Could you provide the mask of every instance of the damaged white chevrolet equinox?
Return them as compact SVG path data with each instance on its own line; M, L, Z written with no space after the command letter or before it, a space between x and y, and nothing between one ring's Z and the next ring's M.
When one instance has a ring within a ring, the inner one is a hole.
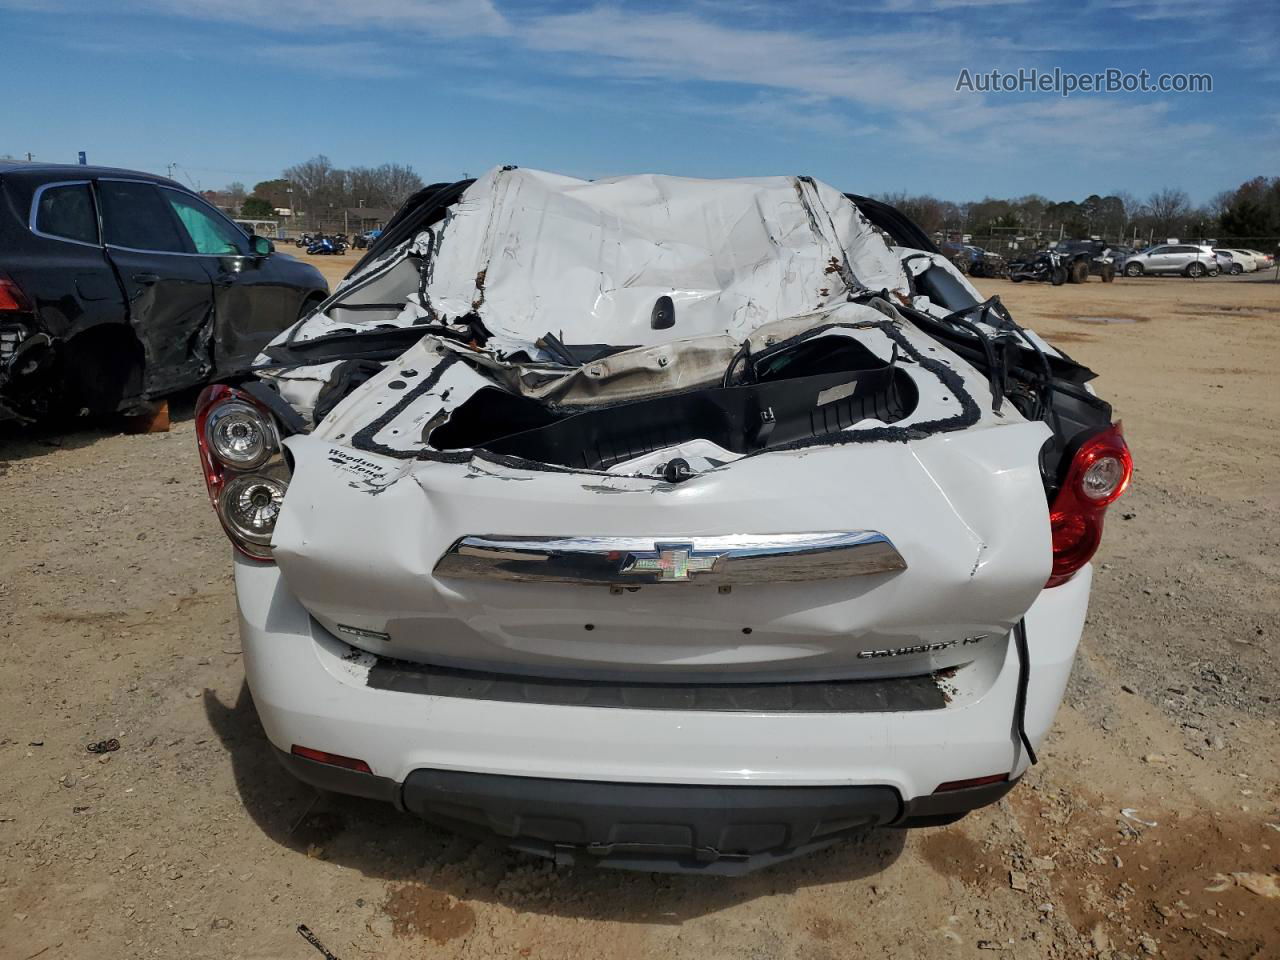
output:
M196 411L200 454L212 502L236 550L235 575L247 679L267 736L293 774L321 788L381 799L455 830L485 833L558 862L731 874L778 861L868 827L942 824L1003 796L1033 761L1061 699L1081 633L1105 510L1129 484L1133 463L1110 409L1088 386L1094 374L1016 323L996 297L984 301L917 227L889 206L800 177L711 181L640 175L590 182L504 166L474 181L433 185L410 199L333 296L267 347L250 382L207 388Z

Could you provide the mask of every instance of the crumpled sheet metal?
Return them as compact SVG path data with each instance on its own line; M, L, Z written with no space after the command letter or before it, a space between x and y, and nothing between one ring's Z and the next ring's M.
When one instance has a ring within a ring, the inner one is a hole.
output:
M587 182L535 170L493 170L468 190L440 233L429 294L436 311L454 317L476 310L491 331L529 340L551 330L566 343L654 344L668 339L725 332L740 335L772 319L816 311L850 293L843 268L847 251L853 276L867 289L906 288L901 265L849 201L831 187L791 177L714 181L651 175ZM653 305L662 296L673 298L676 323L669 331L651 329Z
M818 311L841 301L853 290L908 292L906 275L896 256L850 201L834 188L805 178L783 177L710 181L648 174L589 182L533 170L495 168L475 182L432 230L434 238L428 245L425 232L344 281L340 288L357 301L366 287L412 252L434 247L427 296L436 315L454 319L475 312L500 339L530 344L550 330L567 343L603 343L637 346L720 333L738 337L771 320ZM303 341L353 327L317 313L277 339ZM654 331L650 324L654 303L663 295L673 298L676 326ZM427 315L413 290L406 295L411 307L389 322L407 327Z

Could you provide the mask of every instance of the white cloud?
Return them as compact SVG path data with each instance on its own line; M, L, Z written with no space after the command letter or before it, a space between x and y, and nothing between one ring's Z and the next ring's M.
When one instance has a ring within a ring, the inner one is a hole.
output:
M510 32L510 24L491 0L361 0L357 3L346 0L169 0L117 0L107 9L100 3L87 3L82 0L0 0L0 7L41 12L144 14L200 20L251 24L287 32L310 32L322 28L378 29L407 30L451 35L500 36Z
M888 11L904 13L938 12L958 9L1005 6L1014 6L1029 2L1029 0L885 0L878 8Z
M382 45L366 41L327 43L289 43L261 45L251 49L249 54L256 60L267 60L275 64L312 72L321 72L351 77L376 78L407 76L409 71L397 63Z
M1166 102L1138 103L1110 98L1049 99L1026 101L978 101L925 118L902 117L897 127L904 139L933 152L985 158L988 163L1001 163L1015 156L1025 157L1053 150L1091 162L1133 164L1144 156L1153 160L1173 154L1184 160L1195 151L1217 149L1216 126L1204 119L1180 120Z
M698 80L780 89L855 102L882 109L892 107L916 109L940 104L950 96L952 85L942 75L922 73L921 64L953 59L955 36L928 32L856 33L837 37L776 30L746 29L683 13L635 13L615 7L600 6L581 12L540 17L522 24L517 37L531 49L564 57L550 66L587 72L672 81Z

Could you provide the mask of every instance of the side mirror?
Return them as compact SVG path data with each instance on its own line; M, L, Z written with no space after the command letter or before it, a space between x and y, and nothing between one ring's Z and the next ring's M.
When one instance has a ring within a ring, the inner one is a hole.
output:
M250 237L250 243L252 251L255 256L265 257L274 251L274 244L268 239L255 234Z

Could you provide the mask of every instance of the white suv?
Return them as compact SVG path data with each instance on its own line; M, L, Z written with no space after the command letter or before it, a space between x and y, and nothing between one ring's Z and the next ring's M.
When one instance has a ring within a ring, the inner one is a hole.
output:
M332 298L268 347L252 384L209 388L196 411L200 452L213 504L236 549L235 577L247 678L268 738L294 774L319 787L385 800L435 821L559 860L648 869L736 873L828 844L858 829L944 823L1006 794L1034 759L1064 692L1084 620L1105 510L1130 482L1131 458L1109 408L1090 388L1092 373L1014 322L996 299L984 301L920 230L890 207L799 177L711 182L649 175L590 182L504 167L412 198Z

